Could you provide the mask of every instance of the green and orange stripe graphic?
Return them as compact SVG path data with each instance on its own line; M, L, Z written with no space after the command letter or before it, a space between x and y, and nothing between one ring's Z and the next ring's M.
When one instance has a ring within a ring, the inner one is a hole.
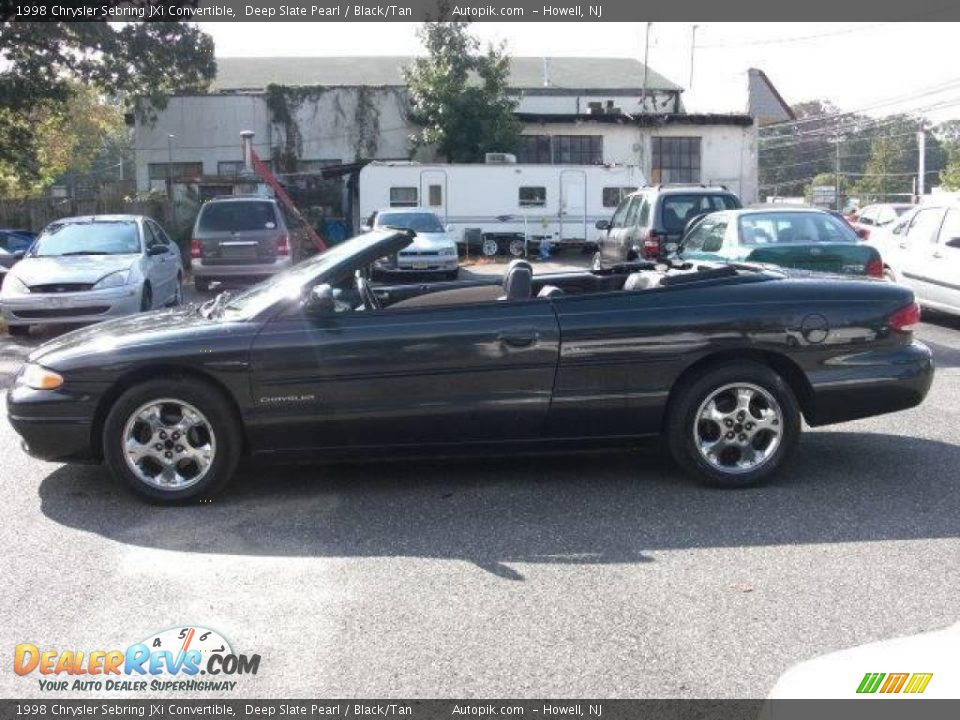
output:
M879 693L886 694L895 693L916 694L923 693L933 677L933 673L871 673L867 672L864 676L856 691L859 694L868 694Z

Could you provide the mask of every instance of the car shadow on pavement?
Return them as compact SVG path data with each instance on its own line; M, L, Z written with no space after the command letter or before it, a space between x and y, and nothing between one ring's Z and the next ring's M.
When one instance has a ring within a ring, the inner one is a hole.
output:
M100 468L63 466L49 475L39 487L42 512L52 521L126 544L184 552L273 556L369 557L400 556L464 560L506 579L524 579L509 563L599 564L651 562L657 550L949 537L959 535L960 487L953 472L960 466L960 446L897 435L837 432L808 432L789 467L768 485L740 491L719 491L701 487L684 478L669 459L657 452L624 452L595 455L474 461L254 467L244 470L223 496L207 504L176 508L147 506L129 496Z

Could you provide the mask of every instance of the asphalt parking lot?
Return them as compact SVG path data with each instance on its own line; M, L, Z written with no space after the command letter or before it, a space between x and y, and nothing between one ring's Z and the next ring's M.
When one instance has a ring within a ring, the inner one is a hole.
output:
M767 487L735 492L708 491L687 481L655 445L639 451L565 457L365 465L246 467L226 495L210 505L182 508L146 507L120 491L102 469L59 466L27 458L5 419L0 419L0 484L4 502L0 562L0 649L27 642L65 649L122 648L161 629L192 623L218 629L241 651L263 656L258 675L243 679L236 694L248 697L762 697L790 665L836 649L944 627L960 620L960 320L930 316L917 334L935 350L937 378L925 405L907 412L806 432L790 467ZM26 343L0 338L0 382L5 383L39 336ZM0 696L40 697L37 680L0 672Z

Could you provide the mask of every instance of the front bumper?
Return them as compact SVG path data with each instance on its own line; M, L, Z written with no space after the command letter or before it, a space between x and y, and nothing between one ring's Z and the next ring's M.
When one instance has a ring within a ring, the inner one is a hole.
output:
M141 286L137 284L115 288L68 293L37 293L4 297L0 298L0 312L8 325L33 325L67 323L92 323L138 313L141 305Z
M932 384L934 373L934 364L931 351L922 343L914 341L909 344L890 349L866 351L837 358L808 375L813 392L812 405L807 414L807 420L811 427L853 420L907 409L920 404L926 396Z
M21 437L23 449L30 455L42 460L54 462L91 463L100 462L99 451L92 446L92 421L95 409L95 399L87 392L41 391L15 385L7 394L7 410L9 423Z

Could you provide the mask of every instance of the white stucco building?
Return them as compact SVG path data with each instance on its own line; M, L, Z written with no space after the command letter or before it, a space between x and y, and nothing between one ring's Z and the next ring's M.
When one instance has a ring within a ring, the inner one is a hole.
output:
M174 96L152 123L137 122L135 130L137 189L164 188L168 181L194 186L202 197L229 191L241 164L240 131L254 130L256 152L292 183L318 175L321 168L346 167L370 159L409 159L409 137L415 129L410 121L402 69L411 59L403 57L329 58L218 58L218 75L209 95ZM652 182L696 182L722 184L739 193L747 203L757 199L757 123L746 107L740 112L686 112L683 89L637 61L617 58L512 58L510 84L518 99L517 115L523 124L524 141L516 154L520 163L637 165Z

